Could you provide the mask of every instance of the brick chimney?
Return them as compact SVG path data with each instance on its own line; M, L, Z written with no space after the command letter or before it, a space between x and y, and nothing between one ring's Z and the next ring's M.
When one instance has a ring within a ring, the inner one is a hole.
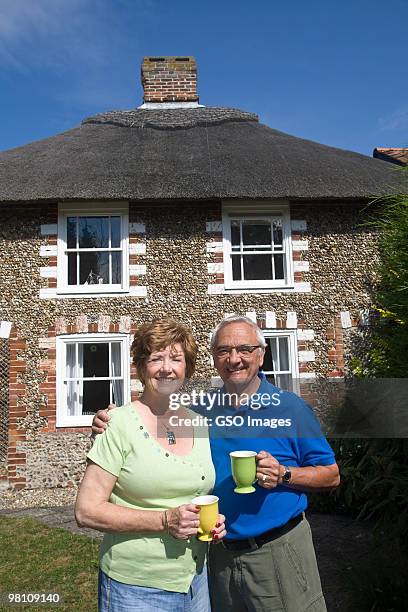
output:
M142 83L144 90L144 104L169 103L194 103L198 104L197 85L197 71L196 62L193 57L182 57L167 56L163 57L144 57L142 65Z

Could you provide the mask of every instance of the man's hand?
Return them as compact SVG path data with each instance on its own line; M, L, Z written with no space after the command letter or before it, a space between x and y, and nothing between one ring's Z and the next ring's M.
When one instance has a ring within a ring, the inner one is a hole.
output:
M106 428L110 418L108 412L109 410L113 410L116 406L115 404L109 404L106 410L99 410L95 415L92 422L92 432L94 435L103 433Z
M263 450L261 450L256 457L257 467L256 477L258 481L258 485L267 489L273 489L279 484L281 476L281 467L278 461L269 453Z
M284 482L283 485L289 488L309 493L328 491L336 488L340 483L339 469L336 463L331 465L325 466L316 465L299 467L290 466L291 474L291 478L289 482ZM258 485L266 489L273 489L282 483L282 478L286 469L272 455L262 450L256 455L257 463L257 469L256 476L258 481Z

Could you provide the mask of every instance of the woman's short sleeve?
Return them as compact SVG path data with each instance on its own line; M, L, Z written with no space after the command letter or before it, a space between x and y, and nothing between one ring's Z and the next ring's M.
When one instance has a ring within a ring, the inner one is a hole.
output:
M101 434L97 434L93 446L86 457L113 475L118 477L124 463L125 456L126 434L126 429L122 424L122 420L118 414L111 413L109 423L105 431Z

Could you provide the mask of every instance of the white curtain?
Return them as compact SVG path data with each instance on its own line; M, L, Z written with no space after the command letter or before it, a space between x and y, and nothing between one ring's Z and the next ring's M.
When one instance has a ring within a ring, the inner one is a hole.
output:
M68 416L75 416L76 412L77 400L77 387L78 383L77 380L67 380L67 406ZM76 378L76 344L66 344L66 378Z
M111 369L113 377L122 377L121 368L121 343L117 342L113 342L111 345ZM118 406L122 406L124 402L123 391L123 380L112 380L113 402Z
M270 343L273 366L273 371L278 372L281 370L289 370L288 342L286 338L271 338ZM292 387L291 382L291 376L288 372L287 374L275 374L274 377L276 386L285 390L291 390Z
M82 416L84 408L83 405L83 379L84 375L83 366L83 346L82 342L77 344L78 350L78 392L77 415Z

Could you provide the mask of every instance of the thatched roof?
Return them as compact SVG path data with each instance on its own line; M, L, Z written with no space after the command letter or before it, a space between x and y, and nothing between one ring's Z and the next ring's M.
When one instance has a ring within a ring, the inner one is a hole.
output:
M79 127L46 139L0 153L0 201L33 201L87 199L164 200L253 199L357 199L407 191L407 174L385 162L356 153L326 146L277 131L259 123L256 115L232 109L212 108L115 111L88 118Z

